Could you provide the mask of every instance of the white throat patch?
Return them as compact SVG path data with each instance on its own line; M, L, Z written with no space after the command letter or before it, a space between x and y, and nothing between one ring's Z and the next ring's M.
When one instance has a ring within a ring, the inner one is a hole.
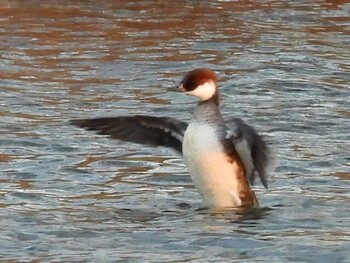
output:
M193 90L185 93L191 95L198 97L201 100L207 100L211 98L215 93L217 88L215 82L213 81L208 81L201 85L200 85Z

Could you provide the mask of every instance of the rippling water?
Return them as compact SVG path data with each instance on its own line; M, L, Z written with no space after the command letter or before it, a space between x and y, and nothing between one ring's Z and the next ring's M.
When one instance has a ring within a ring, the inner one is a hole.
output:
M31 1L0 0L0 172L0 211L1 215L0 260L15 262L301 262L350 262L350 154L350 88L350 4L345 0L311 1L78 1ZM174 116L189 121L196 99L166 90L180 80L185 72L197 67L210 67L219 73L224 115L244 118L266 136L275 154L275 170L270 172L269 190L265 190L258 184L255 188L263 208L258 214L212 213L199 210L201 201L190 180L181 158L168 149L155 149L116 141L70 126L68 119L143 113L158 116Z

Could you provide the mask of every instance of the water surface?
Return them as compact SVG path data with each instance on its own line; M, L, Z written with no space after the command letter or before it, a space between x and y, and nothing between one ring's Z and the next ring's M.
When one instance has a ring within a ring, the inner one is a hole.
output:
M65 1L60 4L55 1L0 1L0 145L0 202L1 216L0 259L5 262L319 262L350 262L350 192L350 134L350 92L349 88L350 70L350 4L346 1L134 1ZM167 91L182 79L183 73L198 67L210 67L219 74L223 115L243 118L266 137L275 154L275 169L270 172L268 191L258 183L254 188L264 209L256 214L242 215L232 212L212 214L201 210L201 201L191 182L180 157L169 149L153 148L116 141L70 126L68 120L76 118L144 114L175 117L189 121L196 99Z

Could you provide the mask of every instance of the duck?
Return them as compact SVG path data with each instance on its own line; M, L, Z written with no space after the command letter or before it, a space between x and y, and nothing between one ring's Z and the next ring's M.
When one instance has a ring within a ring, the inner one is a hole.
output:
M251 126L239 118L233 117L229 118L225 121L220 111L219 104L219 93L217 76L213 70L206 68L198 68L188 72L177 87L178 92L197 97L198 101L191 120L189 123L172 117L139 115L70 120L72 124L81 128L94 131L102 135L107 135L114 139L145 145L169 147L181 154L193 183L202 198L205 208L212 209L229 209L255 207L259 207L259 202L252 188L256 177L259 177L264 187L268 188L267 177L267 170L271 161L270 149L262 136Z

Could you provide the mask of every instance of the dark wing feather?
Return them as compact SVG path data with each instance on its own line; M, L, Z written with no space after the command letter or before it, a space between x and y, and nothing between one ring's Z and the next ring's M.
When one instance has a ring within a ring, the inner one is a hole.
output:
M242 135L246 140L251 149L251 155L255 169L257 172L263 185L267 188L267 169L270 163L271 155L266 143L262 137L258 134L256 130L247 124L242 120L238 118L233 118L228 122L228 126L230 127L234 126ZM248 175L250 183L253 184L255 179L255 173L250 174L252 175Z
M155 117L138 115L136 116L127 116L89 119L80 119L71 121L72 124L82 128L86 128L88 130L93 130L102 135L110 135L112 138L130 142L155 146L163 146L172 148L182 154L182 142L185 131L187 127L187 123L168 117Z

